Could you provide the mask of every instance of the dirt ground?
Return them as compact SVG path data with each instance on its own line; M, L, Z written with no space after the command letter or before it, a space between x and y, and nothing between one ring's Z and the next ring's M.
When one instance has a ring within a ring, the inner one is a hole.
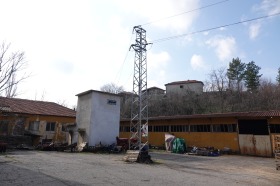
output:
M275 186L280 185L280 172L275 169L275 160L271 158L253 157L233 155L226 155L215 157L200 156L162 152L149 152L155 164L150 164L128 163L123 161L124 154L106 154L84 153L54 152L36 151L11 151L4 154L0 154L0 186L13 185L71 185L116 185L120 186L127 185L206 185L262 185L271 185Z

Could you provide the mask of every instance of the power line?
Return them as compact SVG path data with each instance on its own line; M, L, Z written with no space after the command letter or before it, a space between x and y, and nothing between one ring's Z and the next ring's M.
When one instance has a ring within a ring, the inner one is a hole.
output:
M129 53L129 48L126 53L125 57L121 66L119 70L116 75L115 80L117 83L118 85L120 78L120 77L122 73L123 68L126 61ZM130 47L133 36L133 34L131 34L131 37L129 43L129 47Z
M167 19L168 19L179 16L185 14L193 12L199 10L207 8L213 6L223 3L228 2L226 1L231 1L229 0L224 0L222 1L221 1L211 4L198 8L191 10L187 11L174 15L166 17L156 20L146 23L145 23L140 26L147 25L152 24L152 23L161 21Z
M236 25L244 23L258 20L267 18L275 16L280 15L280 12L273 14L265 16L263 16L259 17L246 20L237 22L224 25L220 26L218 26L210 28L197 31L184 34L172 36L151 41L153 43L157 43L169 40L178 38L186 36L195 34L208 31L214 30L227 27Z

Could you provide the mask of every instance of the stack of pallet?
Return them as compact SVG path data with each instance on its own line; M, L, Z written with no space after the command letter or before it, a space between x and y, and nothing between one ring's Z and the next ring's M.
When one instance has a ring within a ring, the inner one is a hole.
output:
M274 150L275 156L276 166L276 170L280 170L280 135L275 135L274 140Z

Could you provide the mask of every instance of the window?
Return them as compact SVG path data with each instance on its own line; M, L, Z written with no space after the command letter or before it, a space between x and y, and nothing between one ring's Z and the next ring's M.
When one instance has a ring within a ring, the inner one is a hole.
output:
M130 132L130 126L120 126L120 132Z
M4 120L0 120L0 133L7 133L8 131L8 127L9 121Z
M151 132L153 131L153 126L148 125L148 131Z
M190 127L190 131L193 132L210 132L210 125L191 125Z
M64 133L66 130L67 126L64 124L61 125L61 129Z
M112 105L116 105L117 101L116 100L112 100L108 99L107 102L107 104Z
M236 124L219 124L217 125L213 125L213 132L236 132Z
M54 122L47 122L46 129L46 131L55 131L55 127L56 123Z
M29 130L34 131L38 131L39 130L39 126L40 122L38 121L30 121L29 124Z
M165 125L161 126L154 126L154 132L169 132L169 126L168 125Z
M180 88L183 88L185 86L181 85L180 84Z
M188 132L188 125L172 125L171 128L171 132Z
M280 124L270 124L270 132L273 133L280 133Z

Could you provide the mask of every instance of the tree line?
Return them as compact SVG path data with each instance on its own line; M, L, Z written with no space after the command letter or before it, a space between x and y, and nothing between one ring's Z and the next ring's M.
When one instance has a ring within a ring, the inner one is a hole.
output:
M150 95L149 100L149 117L157 116L178 115L203 114L217 113L236 112L259 111L276 110L280 110L280 67L278 70L278 74L276 78L276 83L274 83L270 80L262 78L262 74L260 74L261 67L260 67L253 61L244 64L239 58L234 58L229 63L228 68L221 68L213 70L209 73L208 79L204 83L204 89L203 93L199 94L187 90L183 93L179 95L174 94L170 95ZM121 106L121 118L130 118L130 103L129 99L123 99Z

